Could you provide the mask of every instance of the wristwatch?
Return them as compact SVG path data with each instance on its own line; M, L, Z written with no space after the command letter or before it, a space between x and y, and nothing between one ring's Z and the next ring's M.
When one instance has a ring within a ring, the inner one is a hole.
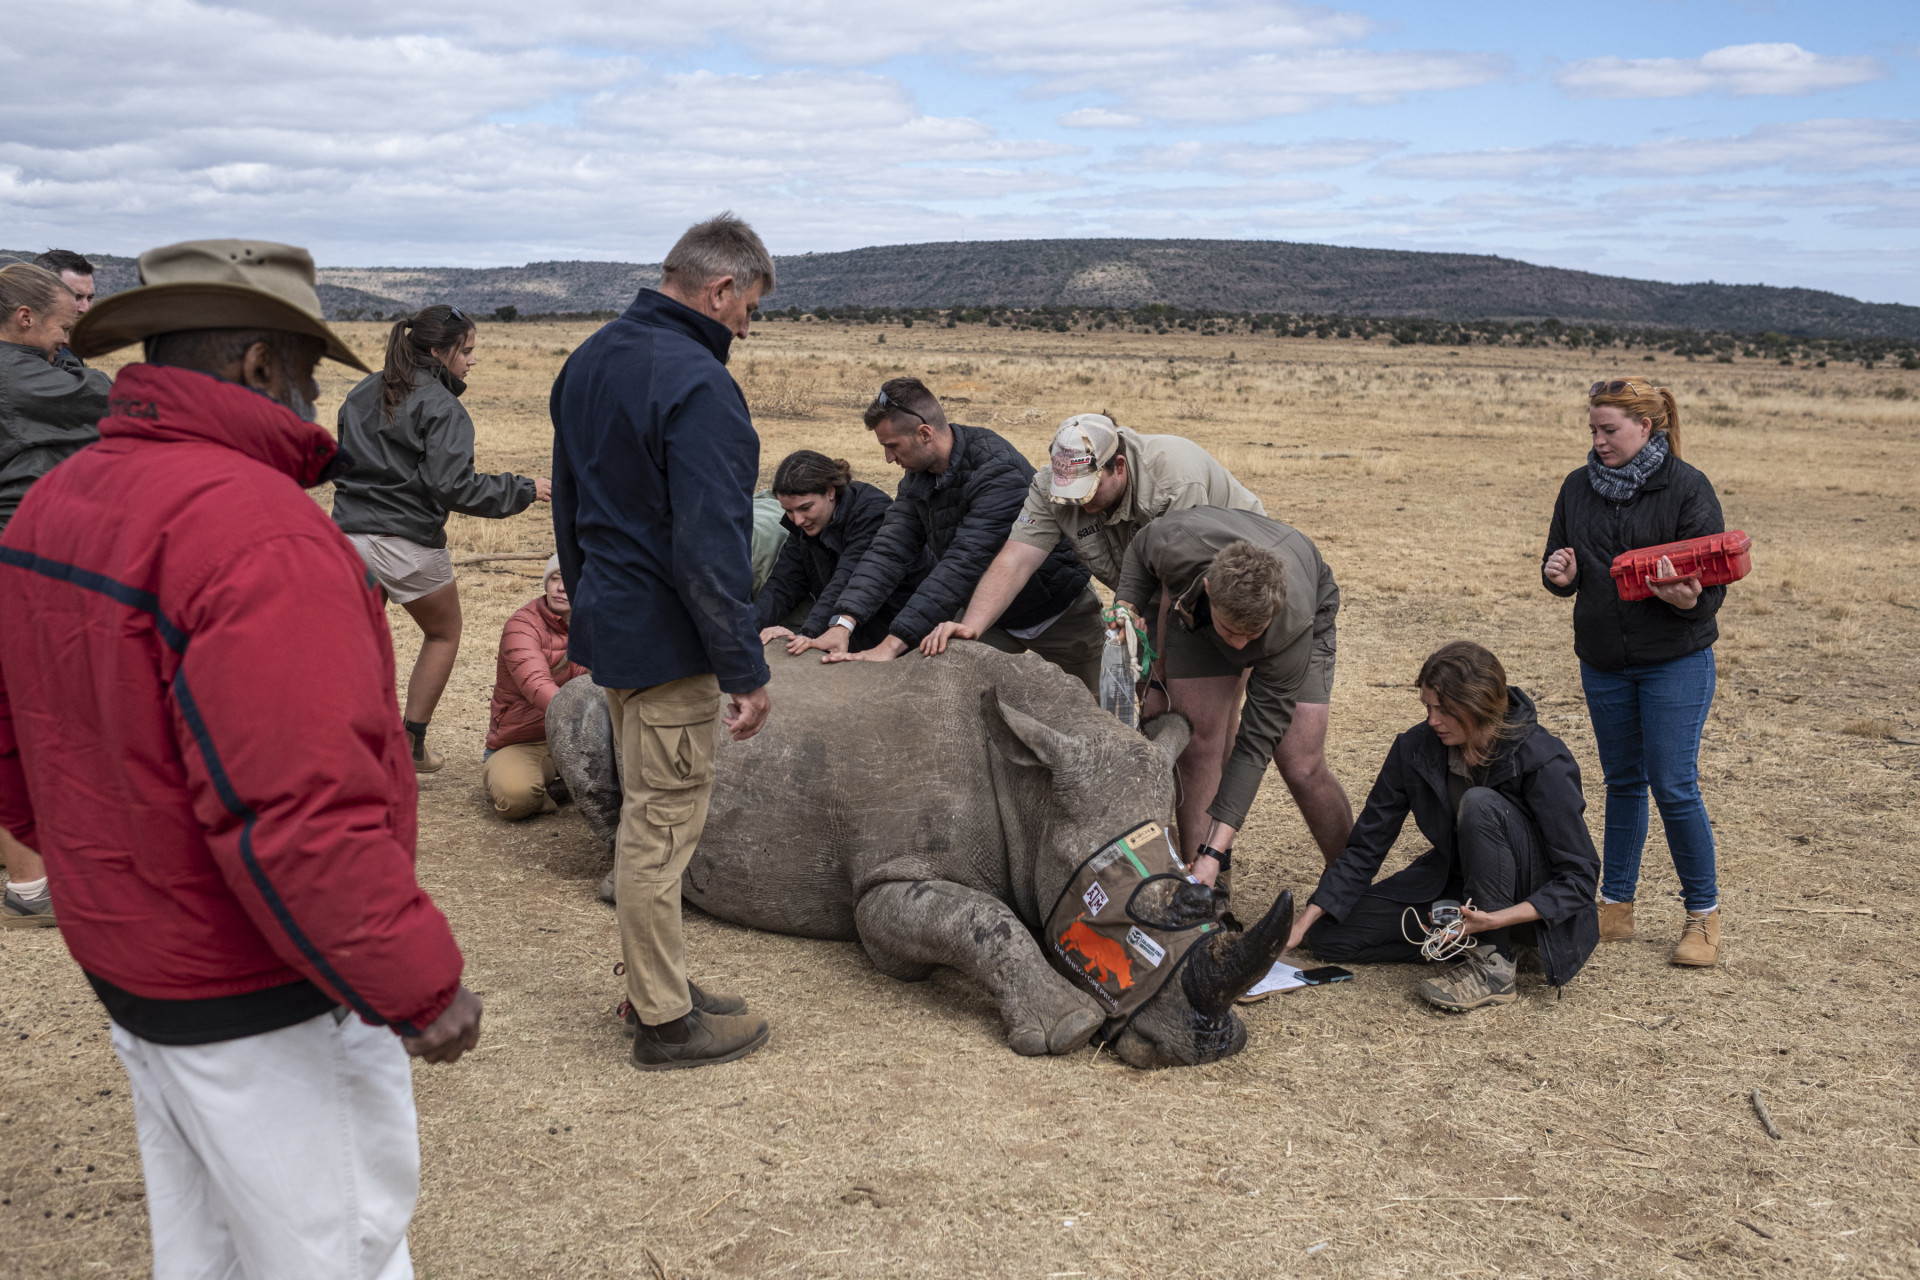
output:
M1204 844L1196 852L1196 861L1201 857L1211 857L1215 859L1221 872L1229 869L1231 864L1231 850L1220 850Z
M833 617L830 622L830 628L836 626L845 628L850 633L857 627L857 620L850 614L843 613Z

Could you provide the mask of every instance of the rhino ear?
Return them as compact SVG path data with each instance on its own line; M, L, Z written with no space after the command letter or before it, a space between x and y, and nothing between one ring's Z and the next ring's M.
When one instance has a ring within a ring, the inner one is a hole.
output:
M988 689L983 698L983 710L990 740L1003 757L1017 765L1040 768L1056 773L1061 772L1078 753L1077 741L1048 726L1039 720L1003 702L996 691Z

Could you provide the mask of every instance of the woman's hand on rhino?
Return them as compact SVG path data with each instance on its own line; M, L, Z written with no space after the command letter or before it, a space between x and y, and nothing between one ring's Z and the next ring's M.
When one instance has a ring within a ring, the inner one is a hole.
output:
M937 656L945 651L951 639L962 639L975 640L979 638L977 630L959 621L947 621L939 624L924 638L919 647L922 654L928 657Z
M730 703L723 711L722 719L732 740L743 741L755 736L764 726L770 712L770 697L765 685L750 692L730 695Z
M794 633L789 629L783 626L774 625L762 629L758 635L763 646L778 638L793 637Z
M818 649L828 656L825 660L832 660L833 655L845 653L849 647L851 635L847 628L835 626L829 628L818 637L805 637L797 636L788 644L788 652L795 657L811 649Z

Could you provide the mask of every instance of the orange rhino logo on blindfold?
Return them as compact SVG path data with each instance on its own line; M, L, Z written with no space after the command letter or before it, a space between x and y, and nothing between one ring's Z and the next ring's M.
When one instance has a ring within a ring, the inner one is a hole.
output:
M1093 981L1101 985L1112 985L1120 991L1128 990L1134 983L1131 963L1121 944L1092 930L1084 920L1077 920L1059 937L1059 945L1064 955Z

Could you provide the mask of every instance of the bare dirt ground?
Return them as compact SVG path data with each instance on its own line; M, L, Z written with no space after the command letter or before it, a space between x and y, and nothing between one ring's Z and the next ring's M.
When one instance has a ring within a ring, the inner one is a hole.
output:
M1628 369L1671 384L1685 411L1685 452L1718 484L1730 524L1754 535L1756 572L1729 594L1701 771L1719 836L1728 946L1717 970L1669 968L1682 910L1658 825L1646 855L1639 941L1604 946L1562 997L1527 977L1518 1004L1462 1017L1431 1012L1414 999L1415 967L1367 968L1351 984L1281 996L1248 1010L1248 1050L1206 1068L1143 1074L1089 1051L1050 1061L1014 1057L980 992L950 973L913 987L877 976L857 948L750 932L694 916L688 946L703 983L747 995L776 1025L767 1050L731 1066L664 1076L634 1074L614 1017L616 926L592 893L604 858L572 811L508 827L487 812L479 787L480 749L500 623L537 590L538 565L505 563L462 571L467 643L434 732L451 765L423 783L420 874L454 924L488 1013L483 1048L456 1068L417 1070L425 1174L412 1247L422 1277L617 1276L1911 1276L1920 1266L1916 885L1919 737L1920 373L1637 359ZM1391 736L1421 716L1408 683L1426 651L1461 635L1492 646L1583 762L1597 835L1601 789L1563 602L1540 589L1536 566L1558 481L1584 458L1584 386L1622 369L1616 355L1329 341L782 324L764 325L735 359L763 434L762 475L802 444L852 458L862 479L895 483L856 412L885 376L923 375L961 420L994 427L1038 459L1057 420L1085 409L1198 439L1325 551L1345 594L1330 758L1352 796L1363 798ZM102 1014L54 933L0 933L0 1276L143 1275L147 1244L132 1115ZM483 468L544 471L549 379L591 325L491 325L469 393ZM1312 887L1319 861L1284 788L1271 778L1241 841L1245 899ZM507 522L454 520L456 552L550 549L540 508ZM1783 1135L1769 1139L1748 1103L1758 1087ZM393 611L404 672L418 635ZM350 379L327 375L327 419ZM346 326L371 356L380 331Z

